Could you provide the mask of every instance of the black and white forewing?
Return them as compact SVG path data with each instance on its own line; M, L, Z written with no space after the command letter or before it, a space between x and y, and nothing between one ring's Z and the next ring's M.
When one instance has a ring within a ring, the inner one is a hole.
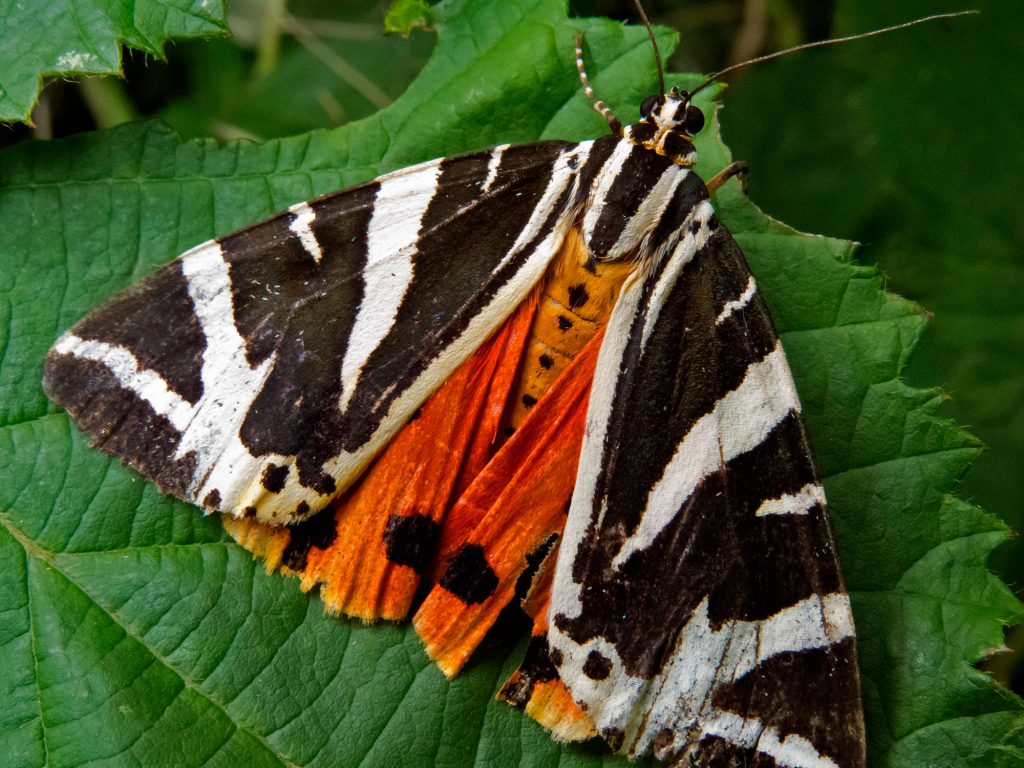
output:
M607 329L592 390L583 452L553 588L549 642L564 683L612 745L631 755L651 753L674 762L693 759L698 766L764 765L857 768L863 765L863 732L852 617L838 567L825 507L801 422L799 402L783 352L742 254L705 199L694 203L676 246L624 289Z
M431 392L488 337L539 280L572 221L577 182L593 143L542 142L427 162L293 208L259 224L196 247L88 316L61 337L48 356L44 383L47 390L105 450L126 460L167 491L192 502L277 523L303 520L348 485Z

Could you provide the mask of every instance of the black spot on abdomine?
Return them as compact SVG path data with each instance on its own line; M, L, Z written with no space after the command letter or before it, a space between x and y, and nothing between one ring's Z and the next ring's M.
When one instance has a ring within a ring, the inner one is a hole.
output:
M576 309L585 305L588 301L590 297L584 285L581 284L572 286L568 290L569 308Z

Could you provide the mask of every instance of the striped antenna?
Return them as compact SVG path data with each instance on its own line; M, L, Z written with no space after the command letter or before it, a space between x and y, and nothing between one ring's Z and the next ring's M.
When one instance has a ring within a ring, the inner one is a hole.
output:
M591 101L595 110L599 112L607 121L613 133L618 136L622 135L623 127L621 122L612 111L602 100L598 99L591 85L585 69L581 35L577 35L575 52L578 72L586 95Z
M594 107L608 122L614 135L622 135L622 124L609 107L597 97L589 81L585 68L582 45L582 36L576 35L576 63L580 78L586 95L592 102ZM634 0L634 4L650 38L654 53L659 82L659 97L664 98L665 93L664 72L660 53L652 26L639 0Z

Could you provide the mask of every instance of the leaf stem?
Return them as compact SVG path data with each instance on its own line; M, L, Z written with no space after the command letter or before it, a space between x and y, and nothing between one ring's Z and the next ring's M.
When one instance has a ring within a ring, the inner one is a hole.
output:
M263 14L258 45L256 64L256 71L261 76L266 76L277 67L279 58L282 21L286 13L287 0L266 0L265 10Z
M80 80L80 92L94 120L99 128L110 128L128 122L138 120L140 116L125 91L122 81L113 77L90 77Z

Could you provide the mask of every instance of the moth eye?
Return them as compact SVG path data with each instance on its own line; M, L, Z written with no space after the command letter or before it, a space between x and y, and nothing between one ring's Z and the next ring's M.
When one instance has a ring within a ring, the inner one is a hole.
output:
M640 108L640 113L642 118L647 118L657 105L659 100L657 96L647 96L642 102Z
M704 126L705 120L703 113L700 109L691 105L687 107L685 113L683 121L683 127L687 134L692 135L698 134Z

